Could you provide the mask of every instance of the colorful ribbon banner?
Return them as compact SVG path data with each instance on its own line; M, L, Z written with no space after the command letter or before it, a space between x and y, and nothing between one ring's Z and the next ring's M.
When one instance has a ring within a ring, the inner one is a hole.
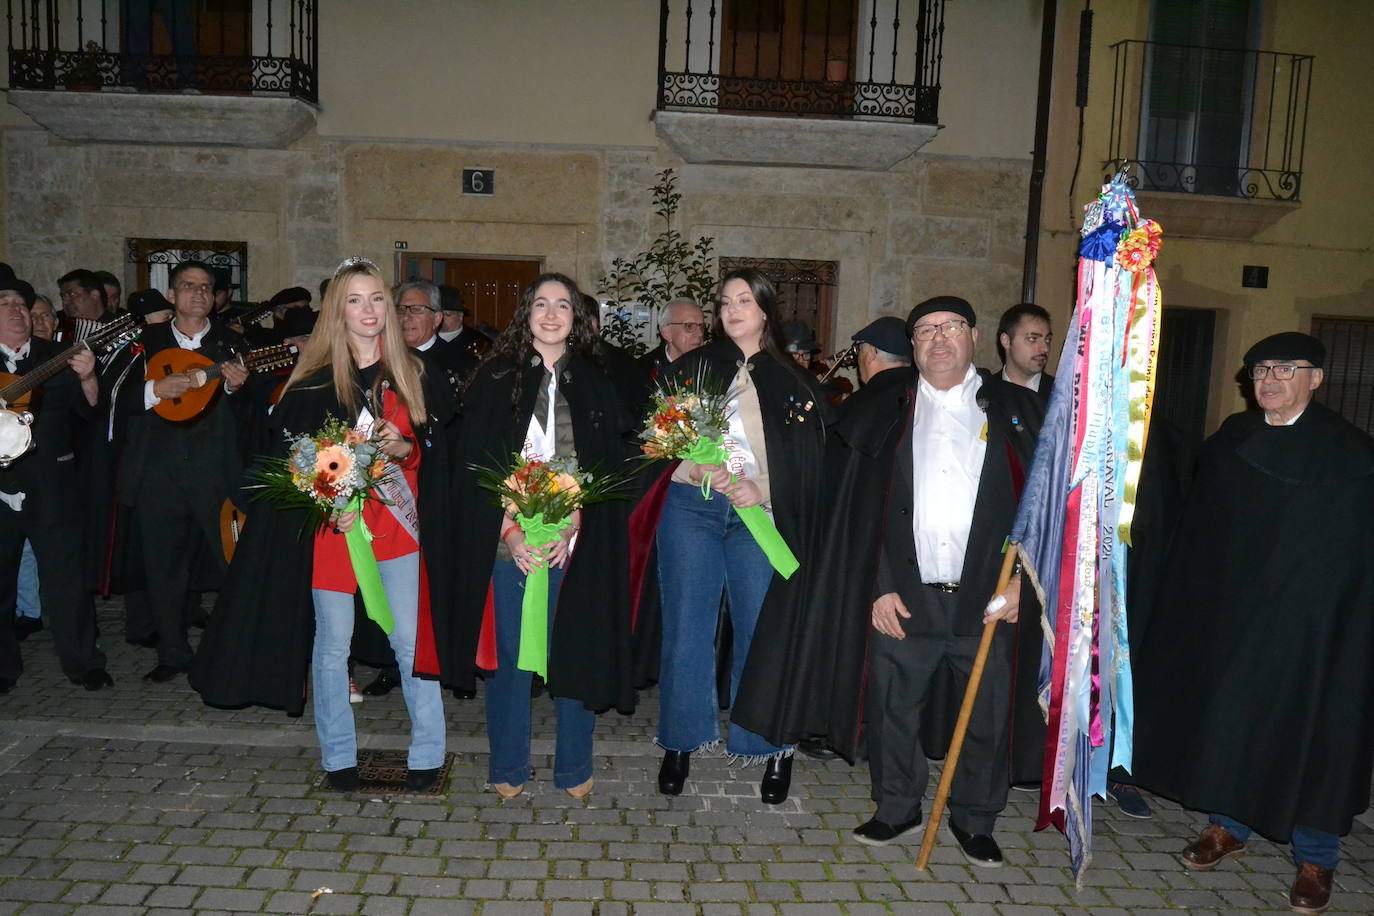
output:
M547 678L548 647L548 601L549 573L547 565L537 561L526 576L521 616L520 639L517 667ZM525 535L526 545L543 547L553 543L572 520L566 517L555 523L546 522L543 513L537 513L533 516L518 515L516 519Z
M381 581L379 567L371 546L374 536L365 522L363 513L364 501L362 494L354 494L347 511L358 513L353 527L344 535L351 562L363 600L366 613L389 637L394 629L394 621L387 597Z

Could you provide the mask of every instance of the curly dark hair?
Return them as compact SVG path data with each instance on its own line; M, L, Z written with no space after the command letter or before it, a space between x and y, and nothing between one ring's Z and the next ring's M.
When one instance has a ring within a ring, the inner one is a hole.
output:
M574 280L564 274L552 272L540 275L524 290L507 326L490 348L482 362L483 369L490 364L493 377L499 378L512 372L516 375L511 400L512 411L518 411L523 393L524 369L530 366L535 352L530 322L533 302L540 286L549 282L559 283L568 291L573 313L573 323L567 342L567 348L599 363L601 355L596 317L586 306L583 295Z

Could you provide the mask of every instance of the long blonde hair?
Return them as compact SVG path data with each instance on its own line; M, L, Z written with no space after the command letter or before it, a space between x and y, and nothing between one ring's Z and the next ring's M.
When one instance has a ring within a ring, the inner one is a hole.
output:
M401 334L399 317L390 293L376 264L364 258L352 257L342 262L331 279L322 301L318 322L305 345L282 393L328 366L332 368L332 379L337 399L355 416L361 409L355 375L355 360L350 345L345 319L345 299L349 283L355 275L368 275L377 281L385 297L385 321L380 337L380 370L372 393L374 402L380 403L378 389L384 381L390 384L409 413L413 424L425 423L427 416L421 379L424 369L422 361L408 349Z

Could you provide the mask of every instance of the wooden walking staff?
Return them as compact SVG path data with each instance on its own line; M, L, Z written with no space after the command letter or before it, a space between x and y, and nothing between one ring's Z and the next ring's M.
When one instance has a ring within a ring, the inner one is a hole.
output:
M940 822L950 791L990 648L998 621L992 621L985 624L978 650L976 654L935 798L926 827L916 863L917 870L926 870ZM1000 595L1010 581L1016 561L1017 553L1014 545L1008 544L994 595Z

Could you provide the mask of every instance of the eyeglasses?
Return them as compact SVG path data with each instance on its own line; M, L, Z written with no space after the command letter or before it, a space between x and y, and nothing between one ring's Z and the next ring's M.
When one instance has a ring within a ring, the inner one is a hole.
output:
M916 326L913 330L913 335L916 340L923 342L932 340L938 333L948 339L955 339L961 337L969 328L968 322L961 320L951 320L937 326L933 324Z
M427 312L435 312L439 310L423 305L397 305L398 311L405 314L409 314L413 316L420 316Z
M1254 365L1249 368L1249 377L1253 380L1262 380L1271 373L1276 380L1289 380L1293 378L1297 370L1309 370L1317 368L1312 366L1300 366L1289 364L1269 365Z
M690 322L669 322L665 326L680 326L689 333L703 333L705 328L704 323Z

